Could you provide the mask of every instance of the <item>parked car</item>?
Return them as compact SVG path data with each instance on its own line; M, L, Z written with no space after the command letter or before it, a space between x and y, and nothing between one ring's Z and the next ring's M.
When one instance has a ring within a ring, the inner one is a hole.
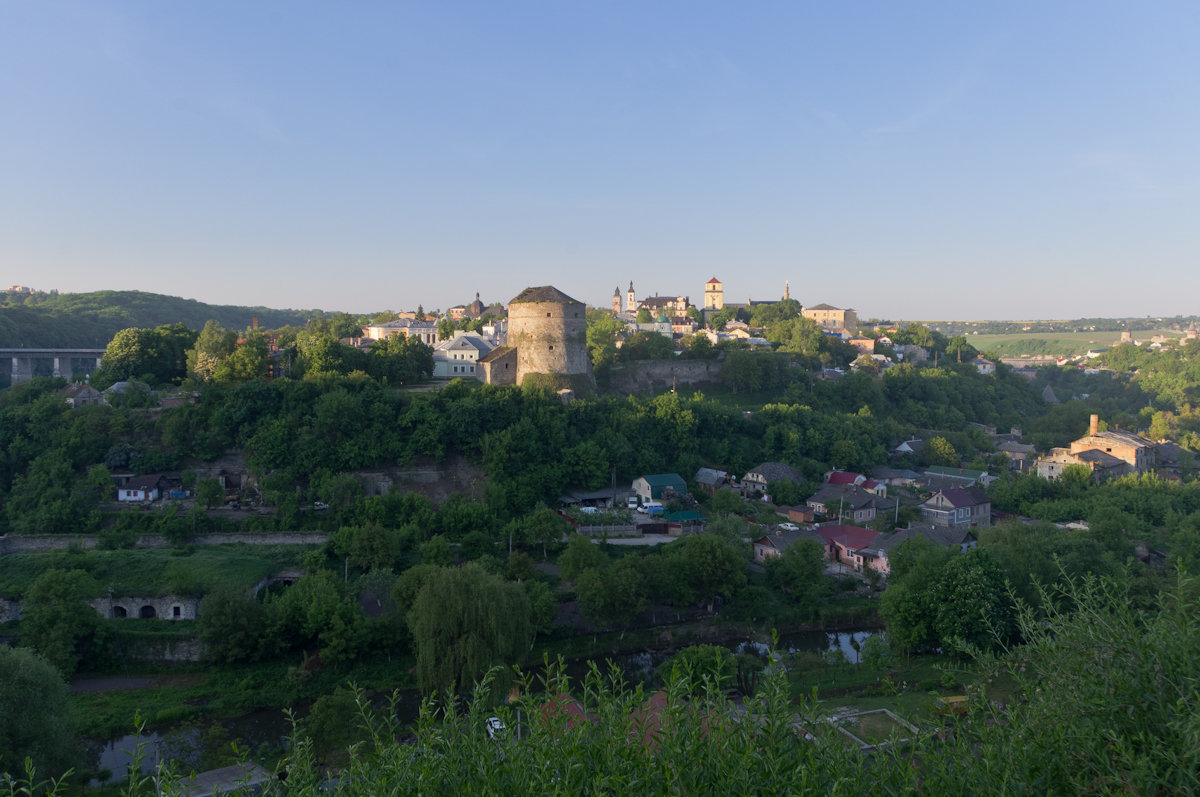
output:
M322 511L329 510L330 506L326 503L322 502L313 502L313 511Z
M631 510L638 510L639 507L638 498L635 494L627 499L627 508Z
M600 510L596 507L592 506L583 506L578 509L582 514L593 515L598 514Z
M799 531L799 527L797 524L789 522L782 522L777 525L777 529L781 531Z

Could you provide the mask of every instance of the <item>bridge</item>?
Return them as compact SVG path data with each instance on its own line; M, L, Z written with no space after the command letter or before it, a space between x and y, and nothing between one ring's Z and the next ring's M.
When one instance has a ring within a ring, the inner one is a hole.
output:
M70 381L76 372L89 373L99 366L106 349L28 348L0 349L0 362L4 358L11 358L11 384L27 381L37 376L61 377Z

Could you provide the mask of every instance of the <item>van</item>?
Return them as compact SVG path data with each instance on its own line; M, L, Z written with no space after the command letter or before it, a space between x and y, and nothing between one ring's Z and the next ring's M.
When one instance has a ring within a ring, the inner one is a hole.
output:
M630 510L637 510L639 506L638 502L638 498L635 494L627 499L627 508Z
M643 507L639 510L649 515L663 514L665 511L661 502L655 501L651 501L644 504Z

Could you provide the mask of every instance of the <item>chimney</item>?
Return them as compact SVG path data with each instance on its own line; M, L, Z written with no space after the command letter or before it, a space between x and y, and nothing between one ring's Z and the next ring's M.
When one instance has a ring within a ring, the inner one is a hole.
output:
M1090 417L1090 425L1089 434L1093 436L1097 435L1099 431L1099 421L1098 414L1092 414Z

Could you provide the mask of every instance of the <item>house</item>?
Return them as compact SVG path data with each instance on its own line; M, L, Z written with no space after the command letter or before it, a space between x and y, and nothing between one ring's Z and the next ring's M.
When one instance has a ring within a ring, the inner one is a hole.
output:
M399 335L409 338L414 338L432 347L436 346L438 337L437 322L433 320L420 320L413 318L400 318L387 323L366 325L362 328L365 337L373 341L380 340Z
M102 393L86 383L74 383L63 388L58 392L73 410L85 406L105 403Z
M851 333L856 333L858 326L856 311L852 309L842 309L823 303L810 307L802 307L801 316L815 321L824 331L839 331L844 330Z
M936 526L951 527L990 527L991 509L990 500L982 489L976 486L962 488L953 488L939 491L919 507L923 520Z
M807 500L807 504L814 513L858 523L866 523L874 519L877 513L895 510L897 502L859 487L851 485L841 486L826 484Z
M158 500L167 486L167 480L161 473L139 476L135 476L129 479L117 490L117 501L142 502Z
M886 575L890 573L890 559L897 548L902 544L914 538L921 538L943 547L957 547L961 554L978 545L971 531L964 528L941 527L928 524L910 524L910 526L893 534L881 534L868 546L857 551L863 562L863 566Z
M729 483L729 475L727 472L710 468L702 467L697 470L693 479L701 490L710 495Z
M870 472L873 479L891 486L902 487L909 487L915 484L920 477L917 472L906 469L895 469L884 466L877 466Z
M1130 467L1130 472L1140 475L1152 471L1155 465L1156 444L1151 440L1136 434L1119 430L1100 431L1098 415L1092 414L1090 421L1089 434L1070 444L1070 454L1077 454L1090 450L1098 450L1109 454L1125 462Z
M1053 448L1047 457L1039 458L1036 464L1036 471L1039 476L1052 480L1061 476L1064 469L1071 466L1082 466L1088 468L1094 480L1098 482L1126 474L1142 474L1154 471L1158 462L1159 446L1151 440L1136 434L1119 430L1100 431L1098 415L1092 414L1089 434L1071 443L1069 448Z
M815 515L814 510L806 505L803 506L776 506L776 514L784 518L789 522L800 524L812 524L815 520Z
M682 496L687 494L687 487L685 482L677 473L644 475L634 480L632 488L642 502L656 501L664 499L664 495L672 493Z
M810 539L818 541L825 550L826 543L822 538L811 531L802 530L798 531L781 532L765 535L754 541L753 546L753 561L759 564L763 564L771 557L780 556L787 550L801 540Z
M994 361L989 360L981 355L977 355L972 362L979 374L984 375L993 375L996 369L996 365Z
M1027 470L1032 457L1036 450L1034 446L1011 440L1006 440L997 444L996 449L1007 456L1011 470L1022 472Z
M988 487L997 479L985 471L943 466L930 466L925 469L923 481L928 484L940 487L945 484L960 487L967 487L977 484Z
M880 534L871 529L850 525L832 524L818 527L814 530L824 543L826 548L826 559L862 570L864 560L858 551L869 546Z
M886 498L887 487L886 483L852 472L836 470L825 472L825 482L830 485L839 486L854 486Z
M452 338L439 342L434 348L433 356L434 361L433 378L477 378L478 361L495 348L489 340L477 333L456 330Z
M746 473L742 480L742 488L744 492L758 491L766 494L768 485L772 482L780 482L785 481L798 484L803 481L803 476L798 470L784 463L778 462L765 462Z
M1089 469L1094 481L1101 482L1124 475L1131 472L1129 465L1123 460L1099 449L1090 449L1074 454L1064 448L1053 448L1046 457L1039 457L1034 466L1038 476L1050 480L1058 479L1067 467L1080 466Z

